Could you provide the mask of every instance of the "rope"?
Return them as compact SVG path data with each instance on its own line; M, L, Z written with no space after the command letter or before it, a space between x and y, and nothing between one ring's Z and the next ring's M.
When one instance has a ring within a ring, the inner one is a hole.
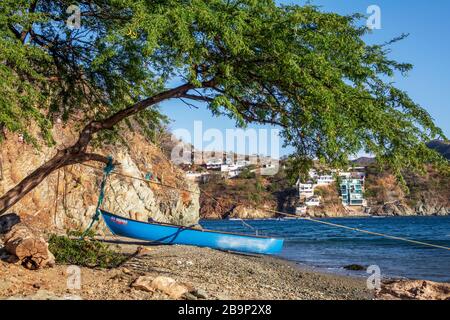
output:
M257 236L260 234L260 230L257 228L249 224L242 219L239 219L239 220L243 226L254 231Z
M133 176L121 173L116 171L111 171L110 174L119 176L125 178L137 180L148 183L154 184L173 189L188 192L192 194L196 194L200 195L202 193L198 192L195 192L191 190L174 186L168 185L161 182L156 181L148 180L144 178ZM98 171L102 171L103 170L95 166L89 165L84 163L80 163L80 165L94 169ZM217 201L219 200L213 199Z
M300 220L308 221L316 223L353 231L377 236L419 245L442 249L450 251L450 247L443 246L414 240L402 237L394 236L387 234L375 232L370 231L329 222L312 218L300 217L299 216L265 208L258 208L261 210L265 210L265 211L288 217L294 217ZM178 190L189 192L192 194L201 194L200 192L196 192L186 189L176 187L168 185L158 182L154 181L150 181L139 177L136 177L113 171L114 167L109 171L108 175L111 174L119 176L126 178L133 179L155 184L165 187ZM206 192L202 192L207 196L216 202L219 203L217 199L208 193ZM92 168L96 170L102 170L97 167L82 163L81 165ZM247 224L249 226L253 229L254 228Z
M55 226L57 225L57 221L58 205L59 192L60 176L60 170L58 170L57 177L57 181L55 191L55 199L54 216L54 220Z
M130 179L132 179L154 184L164 187L173 189L187 192L193 194L201 195L202 193L200 192L195 192L191 190L177 187L165 184L161 182L149 180L147 178L143 178L129 175L113 171L111 174ZM245 222L244 220L240 219L243 225L244 226L254 231L257 236L259 232L260 231L256 228ZM203 194L204 194L208 197L213 200L217 203L221 203L216 198L207 192L203 191ZM99 171L100 169L97 167L83 163L79 164ZM120 205L116 202L122 210L123 212L123 210Z
M103 171L103 176L102 181L100 187L100 191L97 205L94 216L93 217L88 227L83 234L82 237L86 236L86 235L90 230L92 228L96 221L98 221L101 213L100 209L102 205L104 200L105 194L106 183L109 176L113 171L115 167L113 163L113 159L110 155L110 157L108 157L108 163L105 167Z
M311 218L299 217L295 215L285 213L273 210L267 209L267 211L276 213L284 216L295 217L300 220L309 221L330 226L349 230L367 234L388 238L390 239L402 241L415 244L432 247L446 250L450 251L450 247L447 247L419 241L409 239L401 237L395 236L390 235L382 233L374 232L357 228L347 226L316 219Z

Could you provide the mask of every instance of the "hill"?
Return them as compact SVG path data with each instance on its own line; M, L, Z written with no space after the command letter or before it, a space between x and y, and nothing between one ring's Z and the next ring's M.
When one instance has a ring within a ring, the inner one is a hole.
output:
M434 140L429 143L426 145L430 148L435 150L444 156L446 159L450 160L450 142L446 142L441 140Z

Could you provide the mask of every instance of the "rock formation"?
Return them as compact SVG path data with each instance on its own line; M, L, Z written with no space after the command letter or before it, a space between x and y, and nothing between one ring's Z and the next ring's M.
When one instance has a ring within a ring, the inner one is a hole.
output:
M149 142L138 132L125 131L121 135L126 144L104 145L93 148L93 151L106 155L111 155L121 165L116 169L124 174L143 178L148 174L152 177L152 181L183 189L192 190L193 193L163 187L157 184L112 175L107 186L104 208L119 215L137 218L145 221L150 217L156 221L187 225L197 223L199 216L198 186L186 180L183 172L173 165L156 146ZM54 173L10 210L18 213L23 221L41 230L56 230L83 229L88 225L95 211L102 172L82 165L72 165ZM4 193L35 169L56 152L55 148L43 146L38 150L31 145L24 143L15 135L7 133L6 140L2 141L0 158L1 166L0 193ZM76 136L73 132L73 126L58 124L53 131L56 145L68 145ZM103 165L96 163L89 163L101 169Z
M416 280L400 280L398 281L394 280L389 282L383 283L381 290L376 295L378 299L393 300L400 300L398 299L407 300L450 300L450 284L446 283L438 283L430 281Z

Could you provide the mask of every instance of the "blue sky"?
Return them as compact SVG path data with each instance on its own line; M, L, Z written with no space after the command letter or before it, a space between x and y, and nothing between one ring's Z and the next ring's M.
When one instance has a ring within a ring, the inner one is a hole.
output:
M382 43L407 32L411 35L406 39L393 45L391 57L399 61L412 63L415 67L406 78L400 77L393 78L398 87L408 92L413 99L428 111L443 130L447 137L450 137L450 35L450 1L446 0L420 1L394 0L314 0L312 4L322 6L322 10L336 12L341 14L364 13L370 5L378 5L381 10L381 30L374 30L365 40L369 43ZM162 111L173 120L170 126L172 130L183 128L193 133L194 121L203 121L203 130L213 128L223 131L234 128L235 122L225 117L213 117L205 107L198 105L199 109L192 109L178 101L170 101L162 105ZM278 1L285 4L303 4L307 1ZM287 148L280 151L282 155L290 153L291 149ZM249 128L267 128L260 126L252 126Z

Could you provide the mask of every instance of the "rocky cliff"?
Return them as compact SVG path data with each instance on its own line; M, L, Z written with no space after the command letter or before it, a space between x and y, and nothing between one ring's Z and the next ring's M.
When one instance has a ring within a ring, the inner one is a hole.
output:
M103 145L91 150L106 155L110 155L121 164L117 169L127 175L141 177L150 174L153 180L179 188L193 191L193 193L166 188L147 182L112 175L108 185L104 208L117 214L145 221L150 217L157 221L186 225L197 223L199 216L199 207L198 186L187 181L183 172L172 164L156 146L150 143L138 132L125 131L120 135L125 144ZM94 213L98 196L101 171L80 165L73 165L55 172L37 188L10 210L19 214L25 222L38 228L61 230L86 228ZM43 146L38 150L32 146L23 142L21 137L7 133L1 145L0 164L0 195L12 187L28 174L54 155L56 149ZM73 126L58 124L53 131L57 146L69 145L76 137ZM100 168L103 166L97 163L89 163Z
M370 209L370 214L377 215L450 215L450 178L447 174L438 172L429 166L424 174L417 174L405 172L404 175L407 189L402 188L394 177L388 172L380 172L374 167L368 167L368 177L366 183L366 195Z
M268 185L268 181L260 177L249 177L234 179L223 179L218 176L213 176L207 184L201 185L202 194L200 202L201 204L200 214L202 218L209 219L239 218L246 219L256 219L269 218L275 215L271 212L264 209L273 210L277 208L277 203L276 199L271 193L267 191Z

